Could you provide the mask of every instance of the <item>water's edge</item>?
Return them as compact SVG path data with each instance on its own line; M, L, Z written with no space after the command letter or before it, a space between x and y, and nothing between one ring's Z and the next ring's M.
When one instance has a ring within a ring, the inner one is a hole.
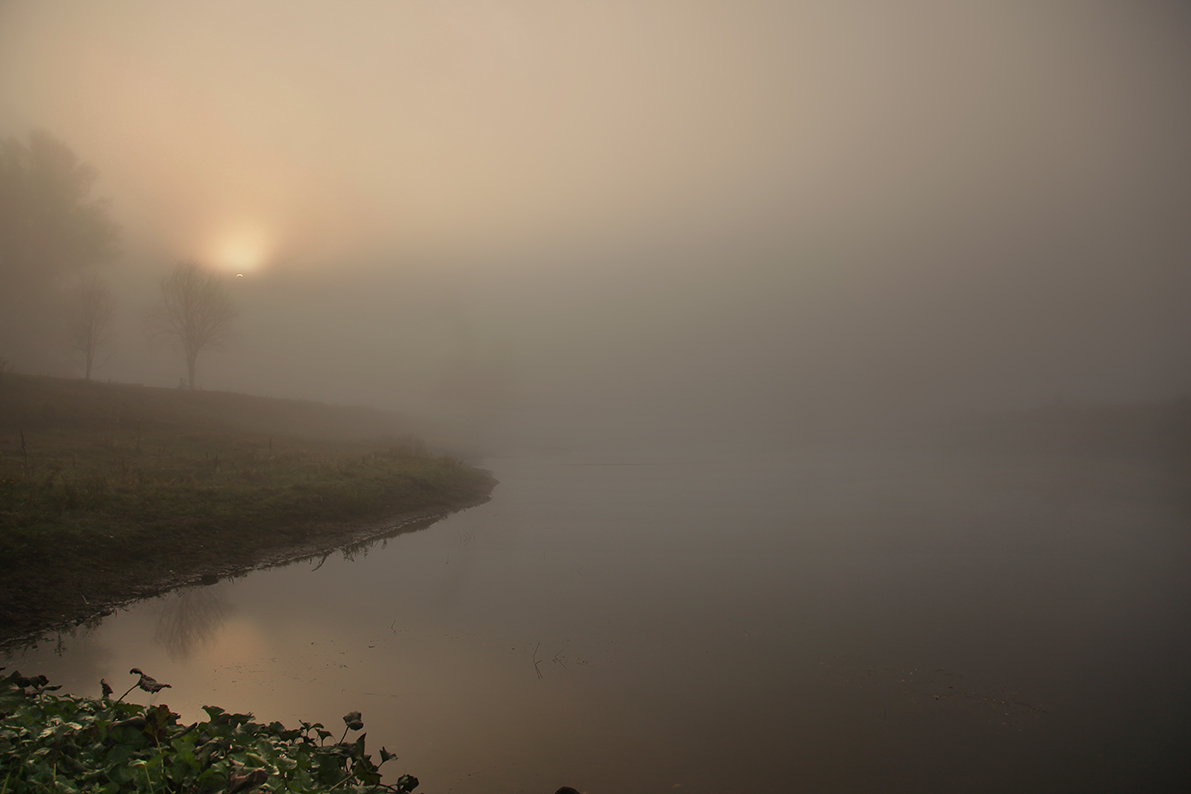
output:
M272 568L367 546L399 535L422 530L455 513L482 505L492 499L490 491L483 496L452 507L401 512L383 519L317 525L301 542L267 550L255 560L209 568L201 574L192 572L158 578L139 586L127 596L93 601L84 600L73 613L34 629L0 641L0 651L9 652L37 643L51 633L94 628L105 618L140 601L161 596L182 588L215 584L222 580L243 576L251 572Z

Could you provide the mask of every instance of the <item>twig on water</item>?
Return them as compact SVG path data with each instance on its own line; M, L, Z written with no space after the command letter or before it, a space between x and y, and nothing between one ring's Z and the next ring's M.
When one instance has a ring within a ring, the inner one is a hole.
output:
M564 658L560 658L560 656L569 646L569 639L567 644L555 654L552 660L554 663L559 664L565 671L566 665Z
M537 653L540 646L540 641L535 647L533 655L533 663L536 675L539 680L544 677L542 673L539 668L540 660L537 659Z

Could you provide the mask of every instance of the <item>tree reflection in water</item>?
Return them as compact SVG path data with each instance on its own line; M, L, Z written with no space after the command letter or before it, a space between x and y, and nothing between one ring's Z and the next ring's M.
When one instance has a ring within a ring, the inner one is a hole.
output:
M163 645L172 659L179 660L184 659L197 649L213 640L232 609L231 605L211 587L193 587L177 591L167 602L159 618L155 631L155 640Z

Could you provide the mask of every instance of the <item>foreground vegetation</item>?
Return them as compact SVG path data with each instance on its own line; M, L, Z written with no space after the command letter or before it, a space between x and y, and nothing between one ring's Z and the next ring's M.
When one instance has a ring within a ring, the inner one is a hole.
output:
M95 792L247 792L258 788L278 792L387 792L407 794L419 786L416 777L402 774L394 784L382 785L379 767L365 751L365 734L346 742L347 737L365 727L358 711L344 716L345 729L338 742L326 743L335 736L321 724L302 722L300 729L288 729L276 722L266 725L253 722L251 714L233 714L216 707L203 707L209 719L186 726L164 705L150 707L114 700L105 681L101 700L55 695L44 676L26 678L15 672L0 681L0 791ZM142 674L137 686L150 693L164 687ZM381 765L396 757L381 747Z
M7 640L66 621L80 621L109 609L111 604L189 582L208 581L297 553L314 554L359 539L361 531L391 528L401 519L436 516L486 500L494 484L490 475L452 458L430 454L419 441L380 435L386 417L375 412L243 396L7 375L0 376L0 640Z

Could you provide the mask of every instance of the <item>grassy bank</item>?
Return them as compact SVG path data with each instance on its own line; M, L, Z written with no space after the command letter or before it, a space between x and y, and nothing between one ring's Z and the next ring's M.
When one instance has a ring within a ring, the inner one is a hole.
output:
M378 412L238 395L91 383L6 374L0 377L0 641L103 613L112 604L181 583L213 579L298 551L312 553L355 539L366 522L440 514L484 501L495 484L490 475L449 457L430 454L420 442L400 437L396 420Z

